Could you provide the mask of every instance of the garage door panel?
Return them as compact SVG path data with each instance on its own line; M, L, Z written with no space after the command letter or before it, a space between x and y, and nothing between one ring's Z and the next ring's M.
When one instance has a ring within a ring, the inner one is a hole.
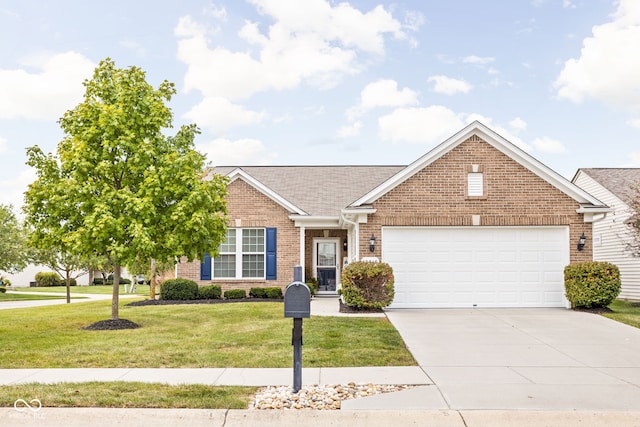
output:
M568 261L568 227L480 227L476 228L448 227L384 227L382 243L383 261L390 263L394 269L396 292L393 307L561 307L566 306L563 285L563 270Z

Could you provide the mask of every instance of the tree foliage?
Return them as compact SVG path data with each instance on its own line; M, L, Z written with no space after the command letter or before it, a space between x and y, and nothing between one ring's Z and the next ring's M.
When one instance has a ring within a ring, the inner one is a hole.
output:
M165 105L175 93L174 84L164 80L156 89L146 82L145 72L136 66L119 70L111 59L105 59L95 70L92 79L84 82L86 90L83 102L63 115L60 121L64 136L57 149L57 155L45 154L36 146L28 148L28 164L37 169L37 180L31 184L26 194L25 212L35 240L45 247L62 248L72 253L105 257L113 267L114 281L112 319L118 319L118 289L121 267L140 258L166 259L184 255L190 260L198 259L206 252L214 253L226 234L226 180L218 175L204 180L205 157L194 150L193 142L198 130L195 125L184 125L172 136L165 136L162 130L172 126L172 111Z
M28 252L24 232L10 205L4 205L0 204L0 270L12 273L20 271L26 267L28 256Z

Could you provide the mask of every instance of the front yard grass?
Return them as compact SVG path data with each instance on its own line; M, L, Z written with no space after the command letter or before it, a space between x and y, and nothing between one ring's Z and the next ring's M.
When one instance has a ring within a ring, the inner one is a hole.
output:
M110 317L110 301L100 301L24 309L0 311L0 368L165 367L214 367L279 368L292 366L291 328L293 319L283 319L283 304L271 302L148 306L137 307L125 306L131 300L121 300L120 317L142 325L139 329L111 331L88 331L81 328ZM305 367L398 366L416 365L415 361L406 348L399 334L386 318L313 317L304 321L303 363Z
M71 286L70 289L71 294L112 294L113 289L112 285L92 285L90 286ZM38 293L42 292L57 293L61 293L66 294L66 286L53 286L51 287L13 287L11 289L17 292L30 292ZM149 296L149 285L136 285L136 294L143 296ZM120 295L126 295L124 285L120 285Z
M215 387L203 385L173 385L130 382L90 382L86 383L29 384L0 387L0 407L11 407L19 398L28 402L34 399L38 399L44 407L91 407L114 408L190 408L223 409L246 409L257 387Z
M634 302L622 300L616 300L608 307L613 311L609 313L603 313L604 316L625 324L640 328L640 302Z
M7 301L14 301L35 300L39 300L60 299L66 299L66 296L35 295L25 294L18 294L8 292L10 293L0 293L0 303Z

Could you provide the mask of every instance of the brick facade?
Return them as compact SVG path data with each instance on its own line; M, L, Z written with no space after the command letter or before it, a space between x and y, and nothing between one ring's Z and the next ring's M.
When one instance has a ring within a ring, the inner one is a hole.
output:
M374 202L375 214L369 216L367 223L360 226L360 254L369 254L369 239L372 234L376 237L376 248L373 256L381 257L381 226L472 226L472 215L480 216L480 226L527 226L568 225L570 229L570 263L592 260L591 233L591 223L585 223L582 215L575 212L580 207L576 201L496 149L478 137L474 135ZM484 176L484 197L466 197L467 175L473 165L477 165ZM577 250L578 238L583 232L587 238L587 244L582 252Z
M217 284L221 285L223 291L230 289L245 289L248 293L251 287L273 287L277 286L283 289L292 281L293 272L292 267L299 261L299 230L288 217L290 213L280 205L254 188L241 179L237 179L228 185L227 207L230 220L228 226L232 228L251 227L277 227L277 280L251 279L222 279L216 278L206 281L200 281L200 262L186 263L182 262L178 264L177 276L196 281L200 285Z

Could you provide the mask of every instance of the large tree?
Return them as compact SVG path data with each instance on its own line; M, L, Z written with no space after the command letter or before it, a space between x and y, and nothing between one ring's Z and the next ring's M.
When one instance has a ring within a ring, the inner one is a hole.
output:
M146 82L146 75L138 66L119 70L111 59L106 59L96 68L92 79L85 81L86 92L82 103L64 114L60 122L64 137L57 147L57 155L45 155L37 145L28 149L28 164L37 169L37 180L31 184L26 194L25 212L36 239L53 248L62 248L75 254L104 256L113 267L114 276L111 319L118 319L119 282L122 266L141 258L166 259L185 255L189 260L199 259L207 252L215 253L225 234L226 222L226 179L216 175L205 179L205 157L194 150L193 142L198 130L195 125L182 126L173 136L164 136L163 130L172 126L172 111L165 105L175 93L174 84L164 80L156 89Z
M13 212L11 205L4 205L0 204L0 270L12 273L20 271L25 268L28 257L28 252L26 246L26 238L20 223Z

